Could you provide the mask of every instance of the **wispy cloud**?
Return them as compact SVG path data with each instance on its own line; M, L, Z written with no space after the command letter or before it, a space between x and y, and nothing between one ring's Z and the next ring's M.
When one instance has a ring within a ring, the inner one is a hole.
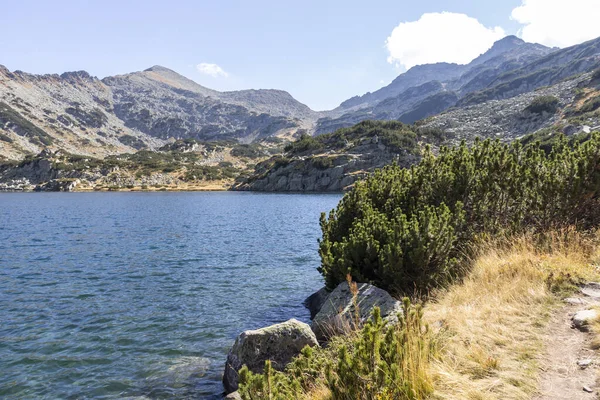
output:
M524 26L519 33L524 41L540 43L549 46L564 47L577 44L600 36L600 2L596 0L522 0L522 4L512 11L511 18Z
M230 75L218 65L210 63L199 63L196 67L199 72L203 74L208 75L215 78L221 77L226 78Z
M464 64L469 62L490 48L494 42L505 36L505 31L501 27L487 28L476 19L463 14L447 12L423 14L418 21L403 22L393 29L386 41L386 47L389 53L388 62L408 69L414 66L428 63L445 62Z

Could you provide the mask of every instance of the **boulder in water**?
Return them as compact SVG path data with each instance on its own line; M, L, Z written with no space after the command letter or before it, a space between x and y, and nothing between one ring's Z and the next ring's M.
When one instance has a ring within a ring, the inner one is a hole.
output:
M274 369L283 370L288 363L306 346L318 346L317 340L309 325L291 318L285 322L259 329L245 331L238 336L228 355L223 378L223 383L227 394L234 392L238 389L238 372L244 364L253 372L258 373L263 372L265 361L270 360Z

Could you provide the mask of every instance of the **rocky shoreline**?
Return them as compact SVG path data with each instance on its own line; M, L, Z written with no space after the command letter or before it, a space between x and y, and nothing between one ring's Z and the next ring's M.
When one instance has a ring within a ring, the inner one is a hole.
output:
M343 282L330 292L324 287L308 297L303 304L309 310L312 321L310 325L299 321L293 318L281 323L253 330L247 330L238 335L228 354L223 375L223 385L227 399L242 399L238 392L238 372L245 364L252 373L262 373L266 361L270 360L274 369L282 371L289 362L302 351L305 346L318 347L325 345L332 336L347 333L362 325L370 318L375 307L379 307L382 318L390 323L397 323L397 315L402 312L402 303L394 298L387 292L372 285L364 283L359 284Z
M223 191L231 188L235 178L247 165L234 164L235 160L217 162L200 156L193 157L188 154L157 152L140 153L121 158L103 160L84 157L47 149L36 155L19 162L0 163L0 192L80 192L103 191ZM210 161L209 165L201 163Z
M229 183L212 183L204 185L181 185L150 187L137 186L129 187L109 187L95 188L86 185L82 186L81 181L77 179L69 180L70 179L62 180L59 179L46 182L42 184L35 184L23 179L2 183L0 183L0 193L4 192L6 193L59 192L89 193L92 192L188 192L213 192L230 191Z

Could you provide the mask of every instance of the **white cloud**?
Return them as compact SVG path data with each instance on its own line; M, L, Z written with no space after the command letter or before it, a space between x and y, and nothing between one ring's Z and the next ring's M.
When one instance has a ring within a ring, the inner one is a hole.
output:
M215 78L220 77L226 78L230 75L227 72L223 70L220 66L216 64L206 63L201 63L196 66L196 67L199 72L203 74L208 75Z
M476 19L463 14L447 12L440 13L427 13L422 15L418 21L404 22L396 26L386 41L386 47L389 53L388 62L401 66L407 69L420 64L440 62L450 62L462 64L468 63L491 47L494 42L505 36L505 32L501 27L487 28Z
M522 0L522 5L512 11L511 19L525 25L520 31L520 35L524 41L540 43L549 46L564 47L577 44L600 36L600 0Z

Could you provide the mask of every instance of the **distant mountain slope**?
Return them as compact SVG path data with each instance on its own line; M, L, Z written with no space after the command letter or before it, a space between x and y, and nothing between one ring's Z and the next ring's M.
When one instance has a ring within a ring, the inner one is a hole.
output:
M273 136L290 140L304 133L319 135L352 126L365 120L395 120L409 124L443 113L436 121L461 119L464 129L438 124L466 137L473 137L484 132L513 137L551 124L548 119L525 120L515 117L521 110L521 103L537 96L536 91L548 86L563 105L569 103L576 87L565 89L561 84L600 67L600 38L564 49L555 49L526 42L514 36L509 36L498 41L487 51L466 65L442 63L417 66L400 75L390 84L374 92L351 98L332 111L315 112L282 90L248 90L221 92L207 88L167 68L155 66L143 71L110 77L100 80L82 71L65 73L61 75L33 75L0 67L0 159L22 159L29 154L36 154L46 148L97 157L160 147L173 140L191 138L199 140L233 140L243 143L259 141ZM483 121L485 111L495 115L483 128L472 121Z
M591 81L592 73L587 73L550 86L541 88L505 99L488 101L464 107L457 107L423 121L422 126L439 130L443 130L449 143L456 144L462 140L472 141L474 137L487 138L497 138L503 141L510 141L547 127L556 127L560 130L568 125L572 127L564 131L570 134L581 131L584 124L570 124L567 113L570 108L579 107L580 100L577 95L586 91L597 92L597 83ZM548 111L532 112L529 107L537 98L545 98L556 100L556 109L549 107ZM591 114L589 124L595 126Z
M471 144L476 138L487 139L498 139L505 142L522 139L525 144L538 140L549 143L562 133L572 139L583 140L592 130L600 130L600 69L593 72L578 75L552 85L505 99L487 101L483 103L460 108L456 107L412 125L407 125L397 121L363 121L351 127L339 129L335 132L311 137L306 135L286 147L283 155L275 156L256 165L254 173L233 187L238 190L271 191L336 191L345 190L357 180L366 176L374 170L394 161L406 166L419 160L420 149L426 144L432 145L434 151L438 151L441 145L457 145L463 140ZM429 108L442 107L449 102L456 101L455 92L442 91L421 102ZM399 119L419 119L422 109L416 108Z
M477 92L468 93L457 105L462 106L477 104L485 101L497 99L504 99L542 87L554 84L564 79L580 73L588 72L600 66L600 38L598 38L581 44L558 50L518 68L500 74L488 84L486 88Z
M487 52L474 59L471 63L464 65L445 63L426 64L416 66L401 74L388 85L372 93L368 93L362 96L356 96L342 103L339 108L346 110L373 106L384 100L394 97L413 87L419 86L431 81L450 82L473 70L474 68L485 64L487 68L498 66L508 59L518 60L527 57L535 58L547 54L553 50L544 46L525 42L514 36L508 36L496 42Z
M332 128L345 127L357 122L365 115L375 119L399 119L410 124L417 118L423 118L437 113L454 105L467 95L485 88L505 73L521 68L545 56L552 54L557 50L537 44L527 43L514 36L508 36L496 42L489 50L466 65L442 63L422 65L414 67L399 76L389 85L372 93L354 97L344 102L332 113L318 121L316 129L317 134L330 132Z
M291 135L300 129L311 130L319 114L297 101L287 92L276 90L248 90L236 92L220 92L206 88L164 67L155 66L146 70L99 80L85 72L71 72L60 75L34 75L18 71L12 72L0 65L0 156L9 159L21 159L28 154L36 154L46 148L66 150L70 153L102 157L107 155L163 146L168 139L193 138L203 140L232 139L247 143L261 138L278 135Z

